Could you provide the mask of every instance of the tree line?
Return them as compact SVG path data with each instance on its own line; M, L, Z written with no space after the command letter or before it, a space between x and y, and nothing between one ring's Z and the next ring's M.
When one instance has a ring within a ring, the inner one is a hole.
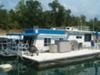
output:
M19 29L32 28L34 26L38 26L43 28L58 27L74 26L89 26L91 30L100 31L100 25L99 27L100 21L99 19L98 21L98 18L91 19L88 21L86 20L86 16L82 15L81 16L77 16L71 15L71 11L70 9L66 9L63 5L60 4L58 0L54 0L50 3L48 5L50 9L48 10L44 10L40 2L36 0L29 0L25 2L22 1L24 0L20 0L19 4L15 7L17 8L13 10L14 9L9 10L9 11L5 9L4 10L2 5L0 5L0 29L6 29L4 30L15 29Z

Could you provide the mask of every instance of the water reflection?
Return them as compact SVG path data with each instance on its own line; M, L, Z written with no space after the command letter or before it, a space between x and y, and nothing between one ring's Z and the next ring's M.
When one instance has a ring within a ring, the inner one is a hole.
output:
M56 67L48 69L41 70L39 71L40 70L35 70L35 69L22 64L23 63L19 63L15 60L11 61L2 61L2 63L6 63L4 62L9 63L11 63L13 66L14 67L13 70L12 70L8 72L7 73L6 75L99 75L100 73L100 66L99 68L100 64L100 61L99 60L86 62L73 64L68 66L58 67ZM5 73L4 74L0 72L0 75L5 75Z

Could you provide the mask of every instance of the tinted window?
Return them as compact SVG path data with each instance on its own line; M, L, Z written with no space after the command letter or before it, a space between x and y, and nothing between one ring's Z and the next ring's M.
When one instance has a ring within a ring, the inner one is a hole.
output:
M44 46L47 46L51 44L51 39L49 38L45 38L44 41Z
M83 37L81 36L76 36L77 39L81 39Z
M91 34L85 34L85 36L84 40L87 42L91 41Z

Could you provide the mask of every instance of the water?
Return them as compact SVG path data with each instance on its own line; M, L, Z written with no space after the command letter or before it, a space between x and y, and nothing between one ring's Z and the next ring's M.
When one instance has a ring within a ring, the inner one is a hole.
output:
M100 60L93 60L86 62L88 61L85 61L81 63L77 63L69 65L65 65L58 67L60 66L55 67L42 70L35 70L34 68L21 64L23 63L18 63L18 61L16 60L6 60L0 59L0 64L3 64L8 63L13 65L13 69L12 70L8 72L0 71L0 75L100 75Z

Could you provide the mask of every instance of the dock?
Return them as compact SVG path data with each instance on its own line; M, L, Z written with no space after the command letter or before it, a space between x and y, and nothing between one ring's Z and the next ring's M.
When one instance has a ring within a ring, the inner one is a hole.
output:
M28 62L29 65L29 61L31 64L32 62L34 66L40 68L51 66L59 64L62 64L75 62L87 60L91 59L96 58L100 55L100 50L92 50L84 49L82 50L77 50L64 53L39 53L39 55L34 54L33 56L29 55L23 54L20 56L24 59L27 59L24 61Z

